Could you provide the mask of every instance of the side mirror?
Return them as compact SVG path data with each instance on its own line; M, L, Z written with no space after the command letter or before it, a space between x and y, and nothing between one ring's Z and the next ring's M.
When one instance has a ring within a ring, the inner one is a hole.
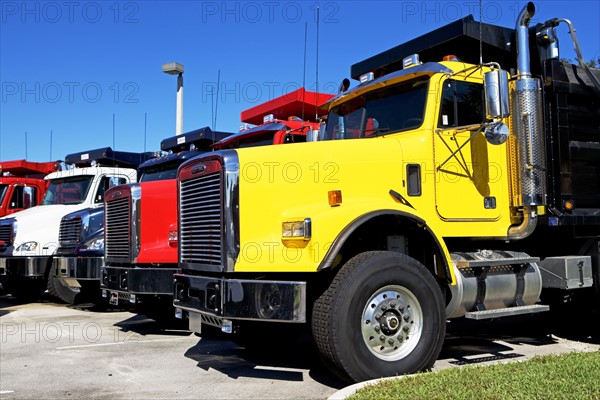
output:
M509 137L509 131L508 126L501 122L496 122L498 123L493 123L487 126L486 127L484 132L486 140L493 145L497 145L505 143Z
M505 118L510 115L509 104L508 73L503 70L494 70L484 74L484 85L486 109L486 115L487 119L496 119Z

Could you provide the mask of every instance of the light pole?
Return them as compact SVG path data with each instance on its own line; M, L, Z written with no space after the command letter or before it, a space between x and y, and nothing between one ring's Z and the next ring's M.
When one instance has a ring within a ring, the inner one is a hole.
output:
M179 135L183 133L183 78L184 66L176 62L170 62L162 65L162 71L170 75L177 75L177 97L176 120L176 135Z

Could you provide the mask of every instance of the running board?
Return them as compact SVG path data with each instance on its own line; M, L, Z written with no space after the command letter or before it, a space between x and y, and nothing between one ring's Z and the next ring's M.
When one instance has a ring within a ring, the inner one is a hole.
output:
M479 320L511 316L535 313L549 311L550 307L547 305L530 305L528 306L518 306L499 309L478 311L468 312L465 314L465 318Z

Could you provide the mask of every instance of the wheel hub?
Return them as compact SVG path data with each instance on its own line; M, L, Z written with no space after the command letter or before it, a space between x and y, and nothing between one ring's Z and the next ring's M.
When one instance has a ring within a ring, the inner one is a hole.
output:
M388 286L379 290L372 295L366 304L362 316L362 332L363 338L370 351L380 358L396 360L402 358L412 350L418 341L421 333L422 312L419 304L409 290L399 286ZM415 339L411 340L414 335Z

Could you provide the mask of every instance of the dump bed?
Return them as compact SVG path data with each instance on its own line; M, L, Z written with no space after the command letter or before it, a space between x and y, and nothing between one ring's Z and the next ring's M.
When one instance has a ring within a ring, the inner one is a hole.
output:
M553 60L548 60L545 65L544 78L545 85L544 92L545 121L547 138L548 192L548 207L554 209L562 225L600 224L600 93L582 67ZM600 70L591 68L592 73L600 80ZM567 210L565 205L570 200L574 206L572 210Z

